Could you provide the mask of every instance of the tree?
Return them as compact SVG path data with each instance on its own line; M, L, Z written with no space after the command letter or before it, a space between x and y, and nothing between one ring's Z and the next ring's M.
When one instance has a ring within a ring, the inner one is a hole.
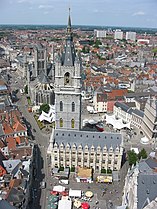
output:
M138 160L138 156L137 155L134 151L135 150L132 150L128 151L127 155L128 153L128 161L130 166L135 165Z
M153 48L155 49L152 49L153 57L154 59L156 57L157 53L157 48Z
M140 161L141 157L142 159L146 159L147 157L147 153L145 149L144 148L139 152L138 157Z
M27 93L28 95L28 85L25 85L24 90L26 95Z
M40 115L43 110L45 112L48 113L50 108L48 104L42 104L40 107L39 111Z

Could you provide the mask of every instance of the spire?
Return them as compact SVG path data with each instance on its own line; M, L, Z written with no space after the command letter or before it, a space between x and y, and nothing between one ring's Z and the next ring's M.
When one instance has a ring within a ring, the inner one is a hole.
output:
M71 22L70 11L70 7L69 10L69 16L68 20L67 33L70 34L71 34Z

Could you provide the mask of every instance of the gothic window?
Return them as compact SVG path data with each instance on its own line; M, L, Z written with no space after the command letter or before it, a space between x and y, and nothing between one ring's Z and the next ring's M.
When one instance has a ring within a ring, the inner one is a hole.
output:
M64 85L69 85L70 81L70 73L68 71L66 74L65 72L64 79Z
M60 118L60 127L63 127L63 120L64 119Z
M75 112L75 104L76 103L72 102L72 112Z
M63 111L63 103L64 102L60 101L60 111Z
M71 128L74 128L75 126L75 120L73 118L71 121Z

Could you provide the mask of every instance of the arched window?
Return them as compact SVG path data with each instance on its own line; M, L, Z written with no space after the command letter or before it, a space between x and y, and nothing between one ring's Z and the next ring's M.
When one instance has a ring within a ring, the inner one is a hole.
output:
M60 101L60 111L63 111L63 103L64 102Z
M71 128L75 128L75 120L73 118L71 121Z
M76 103L72 102L72 112L75 112L75 104Z
M66 72L64 76L64 85L69 85L70 81L70 73L68 72Z
M63 120L64 119L60 118L60 127L63 127Z

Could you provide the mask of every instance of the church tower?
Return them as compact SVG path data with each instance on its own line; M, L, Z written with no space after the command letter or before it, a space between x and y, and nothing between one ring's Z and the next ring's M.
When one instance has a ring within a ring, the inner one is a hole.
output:
M79 56L76 54L73 41L73 38L71 26L70 9L69 10L69 16L67 29L66 42L64 50L62 54L62 56L58 56L55 63L55 97L56 119L56 129L76 130L80 130L81 126L81 71L81 62Z
M35 50L35 61L34 63L35 67L34 71L35 71L33 76L36 77L37 77L41 74L40 73L44 71L45 75L47 75L47 52L46 47L41 44L37 44L39 45L36 45Z

